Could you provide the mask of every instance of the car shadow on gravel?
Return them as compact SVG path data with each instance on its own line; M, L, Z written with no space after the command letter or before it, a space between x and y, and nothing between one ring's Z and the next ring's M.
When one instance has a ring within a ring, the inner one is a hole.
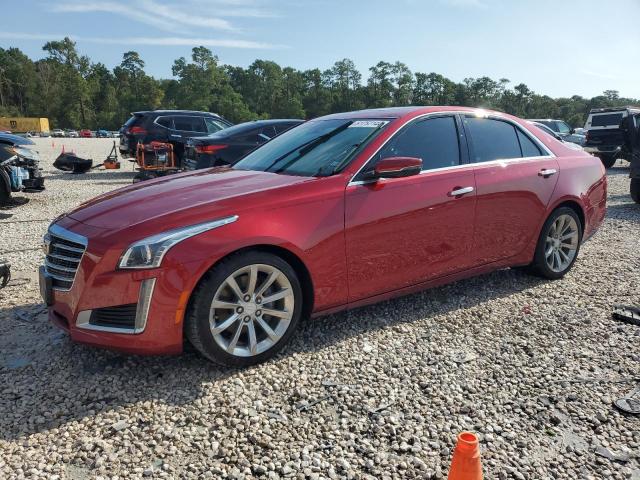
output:
M0 439L14 440L104 412L140 402L153 401L179 406L192 403L203 395L203 390L212 384L237 375L238 369L221 367L208 362L188 348L183 355L171 357L153 357L131 356L75 344L69 340L66 334L49 324L42 304L34 303L0 310L0 395ZM444 315L456 310L468 308L535 287L543 281L514 270L502 270L496 272L366 307L303 322L291 343L272 362L278 362L291 355L316 352L367 332ZM259 375L262 365L245 370L246 375ZM11 289L4 289L8 295Z

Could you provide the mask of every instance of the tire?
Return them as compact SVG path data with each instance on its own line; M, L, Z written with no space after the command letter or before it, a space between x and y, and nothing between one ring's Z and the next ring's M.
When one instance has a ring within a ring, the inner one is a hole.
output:
M11 196L11 186L10 179L8 175L4 169L0 167L0 206L6 205L10 202Z
M632 178L630 184L630 193L631 197L635 203L640 204L640 178Z
M603 164L606 169L609 169L613 167L616 162L617 158L615 156L611 155L602 155L599 157Z
M568 207L560 207L552 212L543 225L537 244L534 259L529 269L532 274L549 279L560 279L570 271L578 256L582 239L582 231L583 227L579 217L574 210ZM573 233L571 237L561 241L562 235L566 236Z
M303 311L303 297L301 284L293 268L280 257L266 252L250 251L231 255L223 260L204 276L192 295L185 319L185 335L190 342L202 355L215 363L227 366L244 367L263 362L271 358L284 347L296 329ZM252 269L256 272L253 290L250 281ZM234 281L242 297L236 294L231 286ZM273 297L279 298L271 302L261 302L262 298L267 299ZM260 292L273 276L273 281L265 291ZM279 315L273 316L261 310L268 310ZM245 296L252 291L250 300Z

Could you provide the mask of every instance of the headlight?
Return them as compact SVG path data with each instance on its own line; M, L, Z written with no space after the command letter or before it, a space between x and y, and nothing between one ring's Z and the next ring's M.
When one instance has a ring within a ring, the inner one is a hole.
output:
M236 221L239 217L235 215L217 220L172 230L151 236L136 242L129 246L122 256L119 263L119 268L126 269L142 269L155 268L160 265L165 254L175 245L184 240L209 230L217 228Z
M39 159L39 155L37 151L26 148L20 147L14 147L13 150L15 154L28 160L38 161Z

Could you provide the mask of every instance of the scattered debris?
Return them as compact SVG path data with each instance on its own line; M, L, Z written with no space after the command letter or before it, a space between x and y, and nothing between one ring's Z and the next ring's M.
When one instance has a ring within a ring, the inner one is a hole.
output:
M619 453L616 454L607 448L600 446L596 448L595 453L597 455L612 461L616 461L618 462L625 463L629 461L631 457L629 453L625 452Z
M119 421L111 425L112 429L117 432L118 432L127 428L128 427L128 423L124 420L119 420Z
M53 163L53 166L58 169L65 172L71 172L77 174L85 173L91 169L93 164L93 159L86 159L79 157L72 153L66 153L63 151L56 159Z
M0 288L4 288L9 282L11 278L10 267L11 266L5 259L0 259Z
M307 403L307 402L303 403L297 407L299 411L306 411L308 410L317 404L327 399L331 398L331 394L327 394L312 401Z
M393 401L389 403L381 405L378 407L374 409L370 409L368 413L371 415L375 415L382 412L383 411L394 405L397 402Z
M373 351L373 347L369 344L365 343L362 349L363 352L366 353L370 353Z
M468 363L476 359L477 359L477 355L471 352L459 352L458 354L454 355L453 361L459 364Z
M614 406L623 412L634 415L640 415L640 388L637 388L629 394L615 401L614 402Z
M106 158L102 165L106 169L120 169L121 165L119 161L118 156L116 145L116 143L114 140L112 150Z
M613 318L622 322L640 326L640 308L632 306L627 306L617 304L619 305L614 305L614 309L612 314Z

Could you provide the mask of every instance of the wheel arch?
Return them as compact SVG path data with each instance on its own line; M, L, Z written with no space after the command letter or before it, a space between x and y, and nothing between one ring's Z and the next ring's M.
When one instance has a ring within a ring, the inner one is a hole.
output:
M545 221L556 210L563 207L571 208L577 215L580 220L581 224L581 235L584 235L585 230L586 226L586 216L584 210L582 206L577 200L573 199L564 199L558 203L553 206L549 211L547 217L546 215Z
M230 256L252 251L264 252L273 254L281 258L291 265L300 280L303 294L303 318L308 317L313 310L314 302L315 298L313 282L309 271L306 265L298 255L292 251L281 246L270 244L254 244L256 245L245 246L229 252L219 258L204 271L193 285L193 287L189 293L188 301L184 308L183 314L189 311L193 298L193 294L196 290L206 275L224 260ZM183 318L182 325L184 331L185 322Z

